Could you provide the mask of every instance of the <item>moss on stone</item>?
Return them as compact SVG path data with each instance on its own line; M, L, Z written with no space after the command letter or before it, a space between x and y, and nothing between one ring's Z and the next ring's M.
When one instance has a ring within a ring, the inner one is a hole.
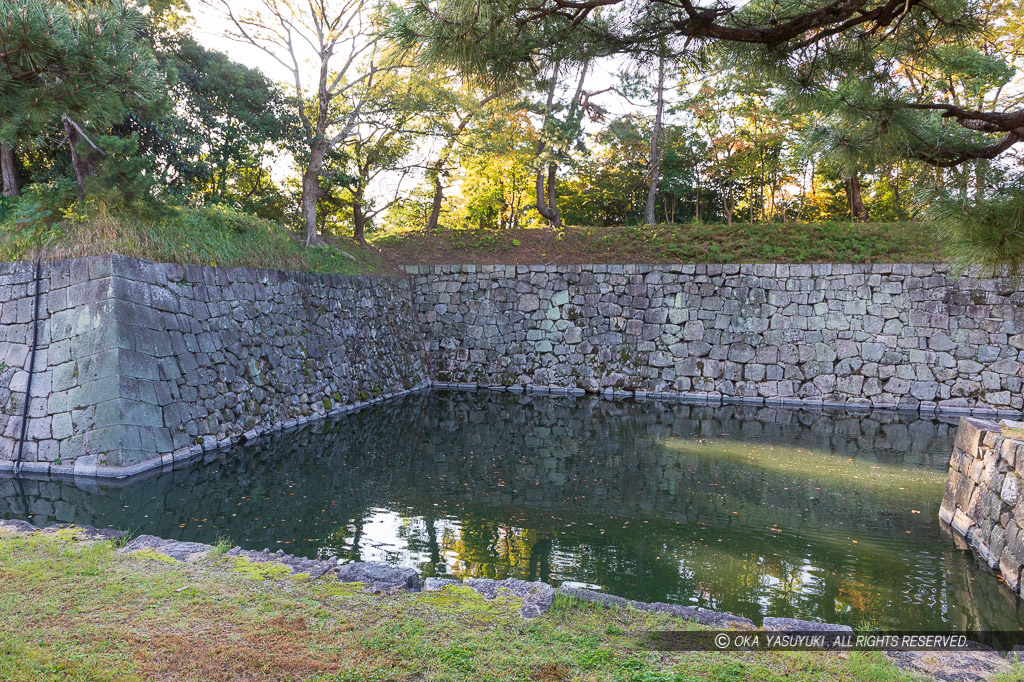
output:
M254 562L242 557L235 557L231 559L233 572L241 574L249 578L259 580L266 580L277 579L291 575L291 569L279 563L267 562Z

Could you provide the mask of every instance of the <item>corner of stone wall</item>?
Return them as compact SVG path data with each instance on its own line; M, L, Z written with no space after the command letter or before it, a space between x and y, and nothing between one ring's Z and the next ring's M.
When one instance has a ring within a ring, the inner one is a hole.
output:
M1024 491L1024 441L1017 437L1016 429L1024 428L1024 423L1006 420L999 422L970 418L961 418L951 456L946 489L939 515L992 569L997 570L1014 592L1021 592L1021 576L1024 569Z
M77 458L93 454L103 462L120 463L127 439L117 419L126 409L120 381L121 352L111 255L43 262L40 275L39 328L23 462L27 470L45 474L53 468L72 467ZM4 264L0 270L0 323L4 339L0 347L0 361L7 369L0 373L0 419L6 460L16 459L31 356L35 284L35 264L31 262Z
M23 462L25 472L40 475L129 476L151 468L172 466L210 449L384 399L430 383L428 365L412 306L408 278L351 277L247 268L225 268L159 263L116 255L44 263L40 285L40 329ZM0 460L0 470L10 471L16 456L28 375L35 283L35 263L0 263Z

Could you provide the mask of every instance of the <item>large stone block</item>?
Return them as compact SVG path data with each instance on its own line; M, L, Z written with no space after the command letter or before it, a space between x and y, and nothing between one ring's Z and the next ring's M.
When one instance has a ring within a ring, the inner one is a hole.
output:
M971 457L980 457L982 453L979 448L982 437L986 431L993 431L999 429L998 425L989 421L965 417L960 420L954 447L966 453Z

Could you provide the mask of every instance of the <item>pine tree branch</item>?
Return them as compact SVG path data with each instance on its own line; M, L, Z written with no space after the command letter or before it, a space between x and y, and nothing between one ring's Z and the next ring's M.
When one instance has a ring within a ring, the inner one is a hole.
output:
M1009 112L987 112L965 109L958 106L946 103L916 103L906 105L910 109L943 111L943 118L955 118L963 127L982 132L1012 132L1019 129L1024 128L1024 110Z
M916 158L937 168L953 168L973 160L993 159L1009 149L1017 143L1024 141L1024 126L1016 130L1011 131L1000 141L989 146L975 149L945 150L938 154L918 153Z

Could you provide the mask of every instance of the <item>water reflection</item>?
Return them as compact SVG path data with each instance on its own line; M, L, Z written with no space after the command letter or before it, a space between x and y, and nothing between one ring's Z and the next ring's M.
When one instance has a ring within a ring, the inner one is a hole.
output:
M0 481L0 517L28 518L38 525L73 521L209 542L225 536L243 546L411 565L428 575L507 577L587 583L629 598L706 606L758 618L763 615L790 616L876 627L1018 629L1023 622L1011 593L938 527L937 515L955 423L894 414L796 411L772 408L716 407L439 392L420 395L225 454L212 462L120 488L106 486L90 493L66 483Z

